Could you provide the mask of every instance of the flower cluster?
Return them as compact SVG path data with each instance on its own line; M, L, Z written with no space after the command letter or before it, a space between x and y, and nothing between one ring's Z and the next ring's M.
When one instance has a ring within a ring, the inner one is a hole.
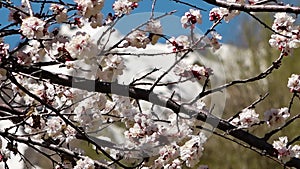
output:
M104 112L101 111L105 108L107 100L106 96L100 93L97 94L88 92L82 92L78 90L72 94L76 96L73 100L75 103L78 102L75 107L74 112L75 115L73 120L75 121L82 127L87 131L91 131L98 130L102 123L103 117L100 115Z
M71 40L65 44L65 48L73 59L82 59L86 62L92 62L94 61L98 51L98 47L96 45L92 40L89 34L81 32L76 32L78 33L74 36L73 36Z
M232 124L239 127L240 128L248 128L255 124L260 122L259 117L258 119L259 115L259 114L256 113L254 109L250 109L246 108L247 109L243 109L241 113L240 112L239 117L234 118L231 122L231 124Z
M200 135L193 135L181 146L176 145L178 144L167 145L163 147L160 151L159 156L154 162L154 167L157 168L161 168L165 166L164 168L176 168L180 167L184 164L184 162L187 167L194 167L199 161L199 159L202 155L204 150L203 146L207 139L205 135L202 133L198 134Z
M187 11L184 16L181 17L181 21L182 25L183 28L187 28L187 27L191 26L191 30L192 29L194 28L196 23L197 23L201 24L202 22L202 15L200 14L200 10L198 10L190 9L188 13Z
M178 36L180 37L175 38L173 37L168 40L167 43L169 46L173 46L172 47L173 52L176 52L187 49L190 47L190 42L188 37L183 35Z
M75 0L73 1L77 3L77 9L81 15L85 17L85 18L89 18L98 14L101 9L103 8L104 4L104 0Z
M179 150L180 150L178 145L174 144L175 145L166 145L162 148L161 149L159 153L160 156L154 161L154 167L156 168L160 168L166 165L166 164L170 165L172 164L168 164L169 162L173 160L179 156ZM178 159L175 161L179 160L180 164L181 163L179 159Z
M272 26L272 29L277 32L276 34L272 34L269 43L272 47L276 47L277 48L285 54L283 55L288 55L293 50L291 49L300 47L300 31L298 26L294 26L295 19L290 15L284 12L280 13L276 13L274 17L275 17L275 19Z
M226 22L228 22L233 18L238 15L239 15L240 12L237 10L230 10L226 8L220 7L216 8L214 8L210 10L209 16L209 20L211 21L215 21L215 22L223 18ZM245 3L244 0L225 0L229 3L234 3L243 4Z
M284 124L286 119L290 116L290 113L288 112L288 108L286 107L279 109L273 109L269 110L264 113L264 118L268 125L275 128L276 127L278 127Z
M128 36L127 36L125 40L128 42L123 45L126 46L130 46L138 48L143 48L145 49L148 43L149 45L150 41L151 41L147 35L147 33L143 31L137 30L135 31Z
M199 158L202 156L204 148L203 147L203 146L207 139L205 135L202 133L200 133L200 134L196 136L191 136L193 137L182 146L180 148L180 160L181 158L184 162L185 161L187 167L193 167L199 162Z
M57 23L61 23L67 21L67 9L62 5L55 4L51 4L50 10L51 9L55 15L55 20L56 18Z
M36 17L28 17L22 20L21 28L20 29L23 35L29 39L34 39L32 38L39 39L40 39L44 37L46 32L47 32L46 23L42 20Z
M125 14L130 14L132 10L138 7L138 3L136 3L140 0L118 0L114 2L113 7L114 12L115 10L115 15L120 16L124 15Z
M292 74L290 78L289 77L287 87L291 89L289 90L292 92L300 92L300 76L295 74Z
M196 64L194 65L189 65L184 62L185 61L180 61L174 68L174 73L179 76L189 78L195 78L199 80L203 78L201 77L208 77L212 75L213 75L213 73L212 69L204 67L205 66L200 66Z
M102 60L100 64L102 69L98 69L97 74L97 78L102 81L112 82L116 80L118 76L123 74L123 70L126 68L124 63L124 59L118 55L110 55L112 54L105 56Z
M85 159L81 159L76 162L76 166L74 166L74 169L94 169L95 167L94 163L95 163L91 158L87 157L83 158Z
M292 146L293 145L288 145L288 139L285 135L285 137L279 137L279 140L273 142L273 147L277 150L278 154L278 159L285 163L285 162L289 161L292 157L299 157L300 153L299 151L300 146L296 145Z

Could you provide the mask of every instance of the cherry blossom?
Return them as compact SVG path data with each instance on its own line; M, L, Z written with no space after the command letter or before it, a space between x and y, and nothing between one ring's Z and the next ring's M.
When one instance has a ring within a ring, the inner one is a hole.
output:
M40 19L36 17L28 17L22 20L21 28L20 29L23 35L29 39L34 39L32 38L40 39L44 37L47 30L45 26L46 26L46 23Z
M294 25L295 20L291 15L284 12L280 13L277 13L274 15L275 19L271 28L280 34L272 34L270 39L269 42L270 46L273 47L277 48L281 51L286 55L290 54L292 51L292 49L300 47L300 38L299 27Z
M171 165L172 164L167 164L179 156L179 146L175 144L171 145L167 145L162 148L161 149L159 153L160 155L154 162L154 167L156 168L160 168L167 165ZM176 161L179 160L178 158ZM179 162L181 163L180 160Z
M289 87L291 92L300 92L300 76L295 74L292 74L290 78L289 77L287 87Z
M284 137L279 137L279 140L273 142L273 144L272 144L274 148L278 151L278 159L285 163L286 162L290 160L291 158L295 156L295 154L293 150L292 151L292 147L290 144L287 148L288 138L286 136Z
M146 48L147 44L149 44L151 40L149 38L146 33L146 32L138 30L136 30L127 37L126 38L127 43L123 44L126 46L130 46L138 48Z
M250 109L246 108L247 109L243 109L241 113L240 112L239 117L235 118L231 121L231 125L232 124L239 127L240 128L248 128L255 124L260 122L259 117L258 119L259 115L259 114L256 113L254 109Z
M124 15L122 14L127 14L127 15L131 13L132 10L138 7L138 3L137 2L139 1L134 0L136 1L126 0L116 0L114 4L113 5L113 10L115 11L115 15L120 16Z
M285 122L285 121L290 115L289 111L288 113L288 108L286 107L279 109L273 109L269 110L264 113L264 118L268 125L272 127L277 127L282 126Z
M119 75L122 75L125 68L124 60L121 56L117 55L108 55L102 59L101 63L102 70L98 69L97 76L98 79L102 81L115 81Z
M89 34L81 32L78 32L70 41L65 44L65 49L69 52L70 56L74 59L82 59L86 62L93 62L97 54L98 50L98 49L96 45L92 40Z
M213 74L213 73L212 69L203 67L204 66L194 65L189 65L183 61L180 61L174 68L174 73L179 76L189 78L195 78L199 80L203 77L208 77Z
M51 5L50 9L53 10L54 15L55 13L55 18L57 22L57 23L61 23L67 21L67 9L62 5L55 4L51 4Z
M189 39L188 37L184 35L180 35L180 36L176 38L174 37L170 38L167 42L167 44L171 45L173 48L172 47L173 52L182 51L180 50L188 49L188 48L190 45Z
M197 23L201 24L202 22L202 15L200 14L200 10L198 10L190 9L188 13L187 11L184 16L181 17L181 21L182 25L183 28L187 28L187 27L191 26L191 30L192 29L194 28L196 23Z
M84 157L84 159L81 159L76 162L76 166L74 166L74 169L93 169L95 168L94 163L94 162L91 158L87 157Z
M98 14L103 7L104 5L104 0L75 0L73 1L77 3L77 9L81 15L85 17L85 18L89 18Z
M184 162L185 161L187 167L193 167L200 161L198 161L201 156L202 156L204 148L203 149L203 144L205 143L207 139L205 135L202 133L200 133L200 134L196 136L191 136L193 137L182 146L180 148L180 160L181 158Z

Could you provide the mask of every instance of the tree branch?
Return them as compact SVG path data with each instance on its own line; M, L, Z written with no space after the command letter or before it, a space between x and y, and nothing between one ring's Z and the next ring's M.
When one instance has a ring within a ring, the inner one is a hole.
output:
M289 6L273 5L251 5L245 4L229 3L225 1L219 0L202 0L210 4L215 5L221 7L228 8L231 10L237 10L247 12L284 12L298 14L300 13L300 8L298 7Z

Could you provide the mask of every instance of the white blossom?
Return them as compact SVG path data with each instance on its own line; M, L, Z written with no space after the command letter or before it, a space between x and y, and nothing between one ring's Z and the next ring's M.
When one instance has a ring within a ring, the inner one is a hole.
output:
M62 134L61 132L65 126L65 124L61 118L59 117L52 117L48 119L47 120L47 121L45 125L44 130L46 131L47 135L47 137L57 138L58 135Z
M269 110L264 113L264 118L268 125L275 128L276 127L282 126L285 122L285 121L290 115L289 111L288 113L288 108L286 107L279 109L273 109Z
M190 45L189 39L188 37L184 35L180 35L179 37L175 38L173 37L168 40L167 43L170 46L172 46L173 52L182 51L180 50L188 49Z
M36 17L28 17L24 19L23 18L22 22L20 30L21 30L22 34L28 38L29 39L34 39L32 38L40 39L44 37L46 30L46 26L45 28L46 23L40 19Z
M69 53L72 58L77 59L82 59L87 63L93 62L97 54L98 50L97 46L92 40L92 39L89 34L80 32L79 32L74 36L73 36L71 40L65 44L65 48Z
M118 76L123 74L123 71L125 68L124 60L121 56L117 55L110 55L112 54L105 56L101 63L102 69L103 70L98 69L97 76L99 80L103 81L107 81L111 82L116 80Z
M203 144L205 143L207 139L205 135L202 133L200 133L200 134L196 136L192 136L192 138L186 142L183 146L180 147L180 160L181 158L184 162L185 161L187 167L193 167L199 162L199 158L202 156L204 148L203 149Z
M61 23L67 21L67 9L62 5L55 4L51 4L50 10L51 9L55 15L55 20L56 18L57 23Z
M300 76L295 74L292 74L290 78L289 77L287 87L289 87L291 92L300 92Z
M76 162L76 166L74 166L74 169L93 169L95 168L94 163L94 161L88 157L84 157L84 159L81 159Z
M200 14L200 10L198 10L190 9L188 13L187 11L184 16L181 17L181 21L182 25L183 28L187 28L187 27L191 26L192 30L194 28L196 23L197 23L201 24L202 22L202 15Z
M122 14L127 14L127 15L131 13L132 10L138 6L137 2L135 2L128 0L116 0L113 5L113 10L115 11L115 15L120 16L124 15Z
M150 42L150 40L146 33L146 32L138 30L136 30L127 37L124 39L128 42L127 43L123 45L126 46L130 46L138 48L146 48L147 44L151 43Z
M284 137L279 137L279 140L273 142L273 144L272 144L274 148L278 151L278 159L285 163L286 162L290 160L291 158L295 156L295 154L293 150L292 151L292 147L290 144L287 148L288 138L286 136Z
M243 109L241 113L240 112L239 117L236 118L231 121L231 125L232 124L239 127L240 128L248 128L252 126L252 125L260 122L259 117L258 119L259 115L259 114L256 113L254 109L250 109L246 108L247 109Z
M77 3L77 9L81 15L85 17L85 18L89 18L98 14L103 7L104 5L104 0L75 0L73 1Z

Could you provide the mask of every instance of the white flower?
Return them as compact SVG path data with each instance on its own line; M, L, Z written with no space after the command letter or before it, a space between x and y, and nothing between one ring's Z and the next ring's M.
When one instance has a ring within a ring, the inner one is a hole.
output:
M174 160L173 159L172 163L168 164L163 167L165 169L181 169L182 167L182 163L178 158Z
M174 68L173 72L178 76L185 77L191 77L192 75L190 71L189 70L189 66L186 62L182 61L180 61Z
M207 140L206 136L202 133L201 133L197 136L192 136L192 138L186 142L183 146L180 147L180 160L181 158L184 162L185 161L187 167L194 167L199 161L199 159L202 155L203 149L204 151L203 145L206 141Z
M122 14L127 14L127 15L131 13L132 10L138 6L137 2L135 2L128 0L118 0L114 2L113 7L114 12L115 10L115 15L120 16L124 15Z
M55 4L51 4L50 10L51 9L55 15L55 20L56 18L57 23L61 23L67 21L67 9L62 5Z
M124 44L124 46L130 46L138 48L146 48L147 44L151 43L150 42L150 40L146 34L146 32L138 30L136 30L127 37L125 38L127 42L127 43Z
M85 159L81 159L76 162L76 166L74 166L74 169L93 169L95 168L94 163L94 161L88 157L83 158Z
M3 42L3 39L0 38L0 62L1 64L1 59L3 59L7 57L8 55L9 49L9 45Z
M193 65L190 69L190 70L195 78L199 79L199 80L203 77L208 77L213 74L213 73L212 69L197 65L196 63L195 65Z
M296 158L299 158L300 156L300 146L299 145L295 145L291 148L294 153Z
M292 74L290 78L289 77L287 87L289 87L291 92L300 92L300 76L295 74Z
M103 63L101 64L102 68L102 70L99 69L97 73L97 78L98 76L99 80L106 81L115 81L117 77L118 76L123 74L123 70L125 69L124 60L123 58L118 55L108 55L103 59Z
M188 37L184 35L180 35L179 37L175 38L174 37L170 38L167 42L167 44L171 45L173 48L173 52L182 51L180 50L188 49L188 48L190 44L189 39Z
M184 16L181 17L181 21L182 25L183 28L187 28L187 27L191 26L191 28L192 28L196 27L194 25L197 23L201 24L202 22L202 15L200 14L200 10L198 10L190 9L188 13L187 11Z
M51 137L55 139L58 135L60 135L62 130L65 126L64 122L63 121L60 117L53 117L49 119L47 119L46 125L44 129L46 132L48 137Z
M84 59L85 62L93 62L93 58L94 60L96 56L98 51L97 45L93 42L91 36L86 33L79 32L74 36L73 36L71 40L65 44L65 48L69 53L72 58L77 59Z
M272 145L273 145L273 146L278 152L278 159L284 162L284 163L288 161L293 157L295 156L294 150L293 152L291 145L287 147L288 140L286 136L284 137L279 137L279 140L278 141L274 141Z
M184 61L180 61L174 68L174 73L179 76L188 78L195 78L199 80L203 77L207 77L213 74L212 70L210 68L206 68L202 66L196 65L198 64L192 65L187 65ZM194 79L190 79L192 80Z
M171 145L165 145L165 146L161 148L159 153L160 155L154 162L154 167L156 168L160 168L164 166L168 163L175 158L177 158L179 155L179 146L177 144L173 144Z
M275 19L273 24L272 27L273 30L281 32L284 31L290 31L292 27L294 22L295 22L295 19L291 16L288 14L284 12L280 12L282 13L277 13L274 15Z
M290 115L289 111L288 113L288 108L286 107L279 109L273 109L269 110L264 113L264 118L268 125L273 127L277 127L282 126L285 122L285 121Z
M98 14L103 7L104 5L104 0L75 0L73 1L77 3L77 9L81 15L85 17L85 18L89 18Z
M233 18L240 13L238 10L234 10L230 11L226 8L220 7L218 8L214 8L210 11L209 16L209 20L212 21L217 21L224 17L225 22L227 22L227 23Z
M45 27L46 23L40 19L35 17L28 17L24 19L23 18L22 22L20 30L21 30L22 34L28 38L29 39L34 39L32 38L40 39L44 37L46 29Z
M231 125L232 124L239 127L240 128L247 128L252 126L252 125L257 123L260 122L259 118L258 118L259 116L260 115L256 113L254 109L250 109L246 108L247 109L243 109L241 113L240 112L239 117L236 118L231 121Z

